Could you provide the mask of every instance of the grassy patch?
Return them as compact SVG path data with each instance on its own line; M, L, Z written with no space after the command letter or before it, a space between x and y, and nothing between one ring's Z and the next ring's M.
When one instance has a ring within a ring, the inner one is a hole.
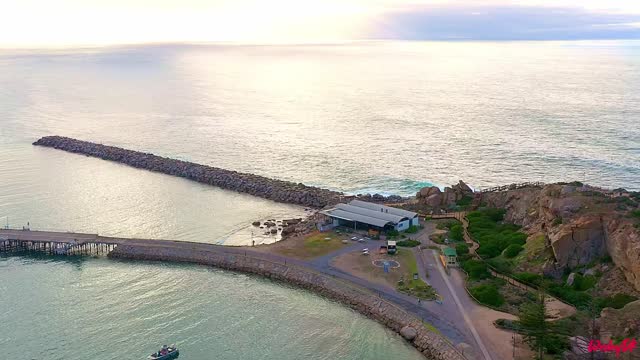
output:
M323 233L319 232L314 232L295 245L291 247L281 249L279 252L285 255L300 258L312 258L325 255L338 250L347 245L342 243L342 238L334 232L327 232ZM326 240L326 238L330 238L330 240Z
M545 285L551 295L555 296L577 307L578 308L585 309L589 307L591 303L592 299L591 295L585 292L576 290L574 288L565 286L551 281L547 281Z
M544 263L548 257L548 255L545 251L545 237L542 233L541 235L529 238L523 247L524 251L522 252L514 258L514 263L517 264L528 263L532 265L539 265Z
M511 244L503 251L503 255L507 258L513 258L517 256L522 250L524 250L523 246L518 244Z
M407 249L399 249L396 255L399 262L403 265L405 270L403 271L402 280L397 283L397 290L420 299L427 300L431 300L435 299L435 291L418 277L417 281L413 279L413 275L418 273L417 263L414 255L412 251Z
M638 299L637 297L625 294L620 293L615 295L607 297L601 297L596 300L597 308L598 306L598 311L606 307L617 309L621 309L627 304Z

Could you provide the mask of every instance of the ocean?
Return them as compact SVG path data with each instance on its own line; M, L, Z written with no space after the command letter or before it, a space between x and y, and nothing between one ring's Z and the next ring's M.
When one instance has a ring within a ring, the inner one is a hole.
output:
M552 42L392 42L256 46L231 44L134 46L48 50L0 50L0 224L37 229L82 231L106 235L185 240L234 245L275 241L271 237L252 233L251 221L304 216L304 208L267 201L113 163L30 145L42 135L62 135L245 172L353 193L413 194L425 185L447 186L462 179L476 188L526 181L583 181L599 186L640 190L640 41ZM251 277L200 268L106 262L102 260L70 261L5 257L0 260L2 287L0 308L2 332L0 344L15 358L115 358L108 351L118 351L120 358L141 351L146 354L176 333L196 355L225 350L223 358L293 359L282 354L313 354L325 348L327 360L344 349L339 358L363 360L364 347L381 354L380 343L413 354L400 339L346 309L307 293ZM316 307L331 315L319 321L304 319L303 314ZM256 338L268 352L242 357ZM146 293L156 285L173 293L155 298ZM282 295L278 310L272 310L274 292ZM248 306L256 313L244 319Z

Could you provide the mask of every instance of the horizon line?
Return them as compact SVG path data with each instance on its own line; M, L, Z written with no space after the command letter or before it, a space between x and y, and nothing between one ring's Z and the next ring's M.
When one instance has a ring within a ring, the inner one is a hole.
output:
M467 38L451 38L445 39L441 38L427 39L397 39L393 38L363 39L332 40L304 42L294 41L289 42L285 41L281 42L262 42L227 40L199 41L183 40L185 41L160 41L138 42L129 42L101 44L88 44L84 43L59 45L26 45L10 46L0 45L0 51L9 50L31 51L38 50L87 50L113 48L119 48L149 46L208 46L213 45L236 46L318 46L341 45L356 43L393 42L410 42L414 43L425 42L436 42L441 43L445 42L504 43L531 42L545 43L560 42L595 42L618 41L640 41L640 38L618 38L614 37L610 38L600 38L532 39L485 38L481 39Z

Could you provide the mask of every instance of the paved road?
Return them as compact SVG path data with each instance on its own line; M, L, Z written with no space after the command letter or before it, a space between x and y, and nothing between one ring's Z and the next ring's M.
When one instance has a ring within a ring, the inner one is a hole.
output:
M486 360L493 360L492 351L488 350L483 338L476 328L471 318L471 310L478 306L469 296L464 287L464 282L452 282L450 279L451 275L446 273L440 261L438 251L429 249L425 249L421 250L416 248L415 253L418 260L418 265L419 271L424 280L430 284L442 298L442 304L432 303L440 307L440 313L445 315L457 324L462 324L470 341L466 342L473 347L475 355ZM438 245L430 240L430 235L436 231L434 222L424 223L425 229L418 234L417 239L421 242L423 247ZM424 274L429 273L428 279ZM486 337L489 334L482 334Z
M405 310L431 324L455 344L462 342L469 343L471 338L465 328L457 325L459 323L448 317L442 316L440 307L434 306L436 302L422 302L419 304L417 298L401 293L388 286L378 284L349 274L337 268L332 265L333 260L337 257L344 254L354 252L360 252L365 248L375 251L380 247L381 241L369 240L362 243L355 243L330 254L313 259L307 262L303 262L305 266L319 272L340 278L359 285L366 288L380 296L400 306Z

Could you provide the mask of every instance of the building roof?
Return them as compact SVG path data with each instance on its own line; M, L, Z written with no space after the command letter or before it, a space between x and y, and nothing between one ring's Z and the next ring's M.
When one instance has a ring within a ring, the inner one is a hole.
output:
M393 224L393 222L387 220L376 218L369 216L350 212L337 208L332 209L321 212L329 216L349 221L355 221L379 227L383 227L388 224Z
M396 215L380 211L380 210L377 211L366 208L354 206L349 204L336 204L335 208L350 212L368 216L396 223L406 220L406 217Z
M396 225L401 222L412 218L418 214L403 210L356 200L352 200L349 204L337 204L334 208L321 212L324 214L332 217L350 221L355 221L379 227L383 227L388 224L392 225Z
M443 249L443 251L444 255L449 257L450 256L457 256L457 253L455 249L453 248L447 247Z
M366 202L358 200L352 200L349 205L360 207L379 212L383 212L394 215L408 218L410 219L418 216L417 213L405 210L387 206L373 203Z

